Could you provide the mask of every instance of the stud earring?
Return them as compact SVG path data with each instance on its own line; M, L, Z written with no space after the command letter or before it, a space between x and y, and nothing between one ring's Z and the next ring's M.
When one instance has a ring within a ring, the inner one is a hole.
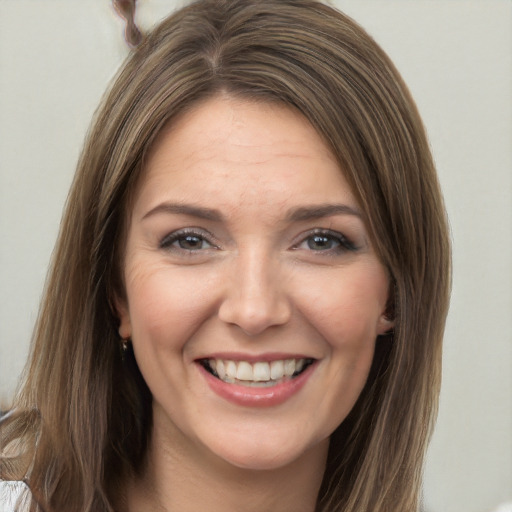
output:
M121 357L124 362L126 359L130 344L131 344L131 340L128 338L126 339L122 337L120 345L121 351Z

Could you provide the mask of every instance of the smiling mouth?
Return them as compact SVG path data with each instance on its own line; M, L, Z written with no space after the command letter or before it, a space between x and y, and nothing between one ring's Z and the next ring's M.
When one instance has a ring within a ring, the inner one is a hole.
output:
M290 359L278 360L270 362L261 362L251 363L247 361L238 361L218 359L202 359L198 361L210 374L226 383L235 384L251 387L270 387L295 378L302 373L315 362L315 359L309 358L301 358L299 359Z

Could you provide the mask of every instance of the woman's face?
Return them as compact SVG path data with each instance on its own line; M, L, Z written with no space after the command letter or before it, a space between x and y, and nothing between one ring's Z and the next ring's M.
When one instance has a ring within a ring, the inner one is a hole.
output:
M358 205L335 159L310 124L300 115L285 107L251 102L221 96L201 104L177 120L160 137L152 151L134 201L127 236L124 273L127 301L118 304L121 337L131 337L138 365L153 396L154 428L198 458L216 456L238 467L258 469L278 468L299 459L306 451L325 450L330 434L346 418L366 382L377 336L392 327L384 314L388 293L388 275L371 246Z

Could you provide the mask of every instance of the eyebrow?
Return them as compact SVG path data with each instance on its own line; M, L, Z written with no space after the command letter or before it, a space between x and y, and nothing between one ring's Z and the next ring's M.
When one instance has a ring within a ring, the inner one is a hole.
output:
M286 216L286 220L290 222L306 221L336 215L350 215L358 217L362 219L362 213L356 208L343 204L322 204L310 206L294 208L289 211ZM158 213L187 215L208 220L220 222L226 219L219 210L189 204L164 202L158 205L145 214L143 220Z
M158 205L143 216L143 219L159 213L176 214L187 215L208 220L216 221L220 221L224 220L224 216L217 210L188 204L178 203L172 203L166 202Z
M334 215L352 215L362 219L363 217L362 213L356 208L343 204L323 204L321 205L314 205L310 207L300 207L292 210L288 213L287 217L289 221L303 221L326 217Z

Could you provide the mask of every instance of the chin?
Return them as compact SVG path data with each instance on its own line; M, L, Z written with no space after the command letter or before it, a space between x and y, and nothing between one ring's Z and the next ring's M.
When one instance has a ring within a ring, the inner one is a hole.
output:
M270 453L262 453L261 450L247 450L242 453L239 452L235 453L219 454L226 462L235 467L243 470L264 471L270 471L282 468L294 462L296 458L294 455L281 453L280 454Z
M210 449L215 455L230 465L243 470L262 471L270 471L277 470L314 457L326 458L329 441L328 438L313 444L304 445L298 440L289 435L263 439L261 435L248 439L238 439L234 436L229 436L229 441L220 439Z

